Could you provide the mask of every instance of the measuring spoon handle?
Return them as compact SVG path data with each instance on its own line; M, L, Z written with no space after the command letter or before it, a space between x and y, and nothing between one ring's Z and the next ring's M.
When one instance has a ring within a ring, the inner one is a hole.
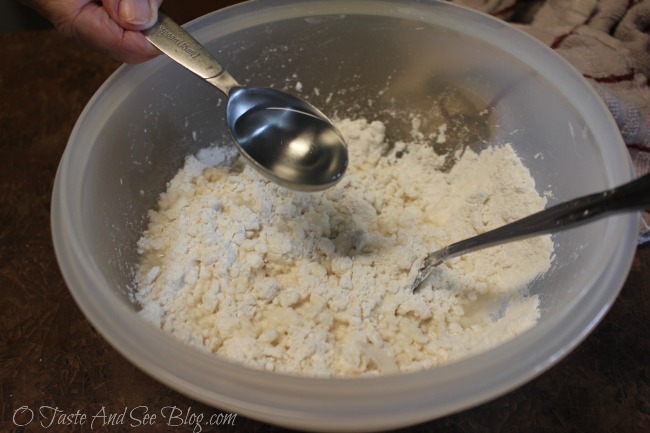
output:
M232 88L240 86L237 82L213 56L191 35L162 11L158 11L158 20L152 27L142 32L150 42L168 56L178 63L210 83L227 95Z

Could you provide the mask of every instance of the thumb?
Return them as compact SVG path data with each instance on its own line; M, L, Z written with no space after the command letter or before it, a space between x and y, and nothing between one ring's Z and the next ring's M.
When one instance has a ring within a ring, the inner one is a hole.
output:
M149 28L156 22L160 5L163 0L118 0L117 11L117 15L118 23L124 28L128 30L143 30Z

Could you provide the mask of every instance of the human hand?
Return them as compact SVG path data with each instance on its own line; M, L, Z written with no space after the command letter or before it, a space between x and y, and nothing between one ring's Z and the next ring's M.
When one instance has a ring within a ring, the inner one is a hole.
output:
M106 53L117 60L128 63L141 63L156 56L161 53L150 44L140 31L150 27L156 22L158 10L163 0L19 0L24 4L34 9L51 22L62 33L79 41L93 48Z

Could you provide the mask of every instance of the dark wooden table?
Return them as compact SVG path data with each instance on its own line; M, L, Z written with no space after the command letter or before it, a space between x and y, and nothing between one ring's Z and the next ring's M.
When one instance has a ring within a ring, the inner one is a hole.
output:
M103 428L84 425L42 427L37 415L33 423L21 427L29 413L24 406L36 412L42 408L51 415L57 407L66 414L117 414L143 405L155 412L168 405L207 417L220 411L191 400L156 382L134 367L105 342L84 317L70 296L59 272L51 243L50 220L51 189L57 166L75 121L94 91L119 65L113 61L69 43L51 30L0 34L0 432L85 432L89 431L130 432L137 429L126 424ZM639 248L628 279L617 302L597 328L574 352L535 380L508 394L473 409L400 431L425 432L650 432L650 248ZM245 432L280 432L286 430L237 416L234 425L209 428L204 426L202 431ZM161 422L138 430L150 432L193 431L195 426L173 427Z

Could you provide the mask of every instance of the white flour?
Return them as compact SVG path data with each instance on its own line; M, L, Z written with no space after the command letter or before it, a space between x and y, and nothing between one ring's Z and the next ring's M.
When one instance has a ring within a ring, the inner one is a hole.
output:
M342 120L338 126L349 143L350 165L341 183L324 193L299 193L278 187L238 161L233 168L218 167L226 157L219 149L208 149L190 157L160 198L159 209L150 213L150 225L139 243L142 260L137 276L137 299L142 307L141 316L181 339L218 355L258 368L309 375L354 375L409 371L436 366L491 348L533 326L539 317L537 296L523 296L526 284L550 267L553 244L548 236L512 243L454 259L438 267L416 295L407 290L426 252L506 223L543 208L546 201L535 192L533 180L510 146L492 147L479 155L467 150L449 174L436 170L445 161L426 146L398 144L389 156L383 156L384 125L378 122Z

